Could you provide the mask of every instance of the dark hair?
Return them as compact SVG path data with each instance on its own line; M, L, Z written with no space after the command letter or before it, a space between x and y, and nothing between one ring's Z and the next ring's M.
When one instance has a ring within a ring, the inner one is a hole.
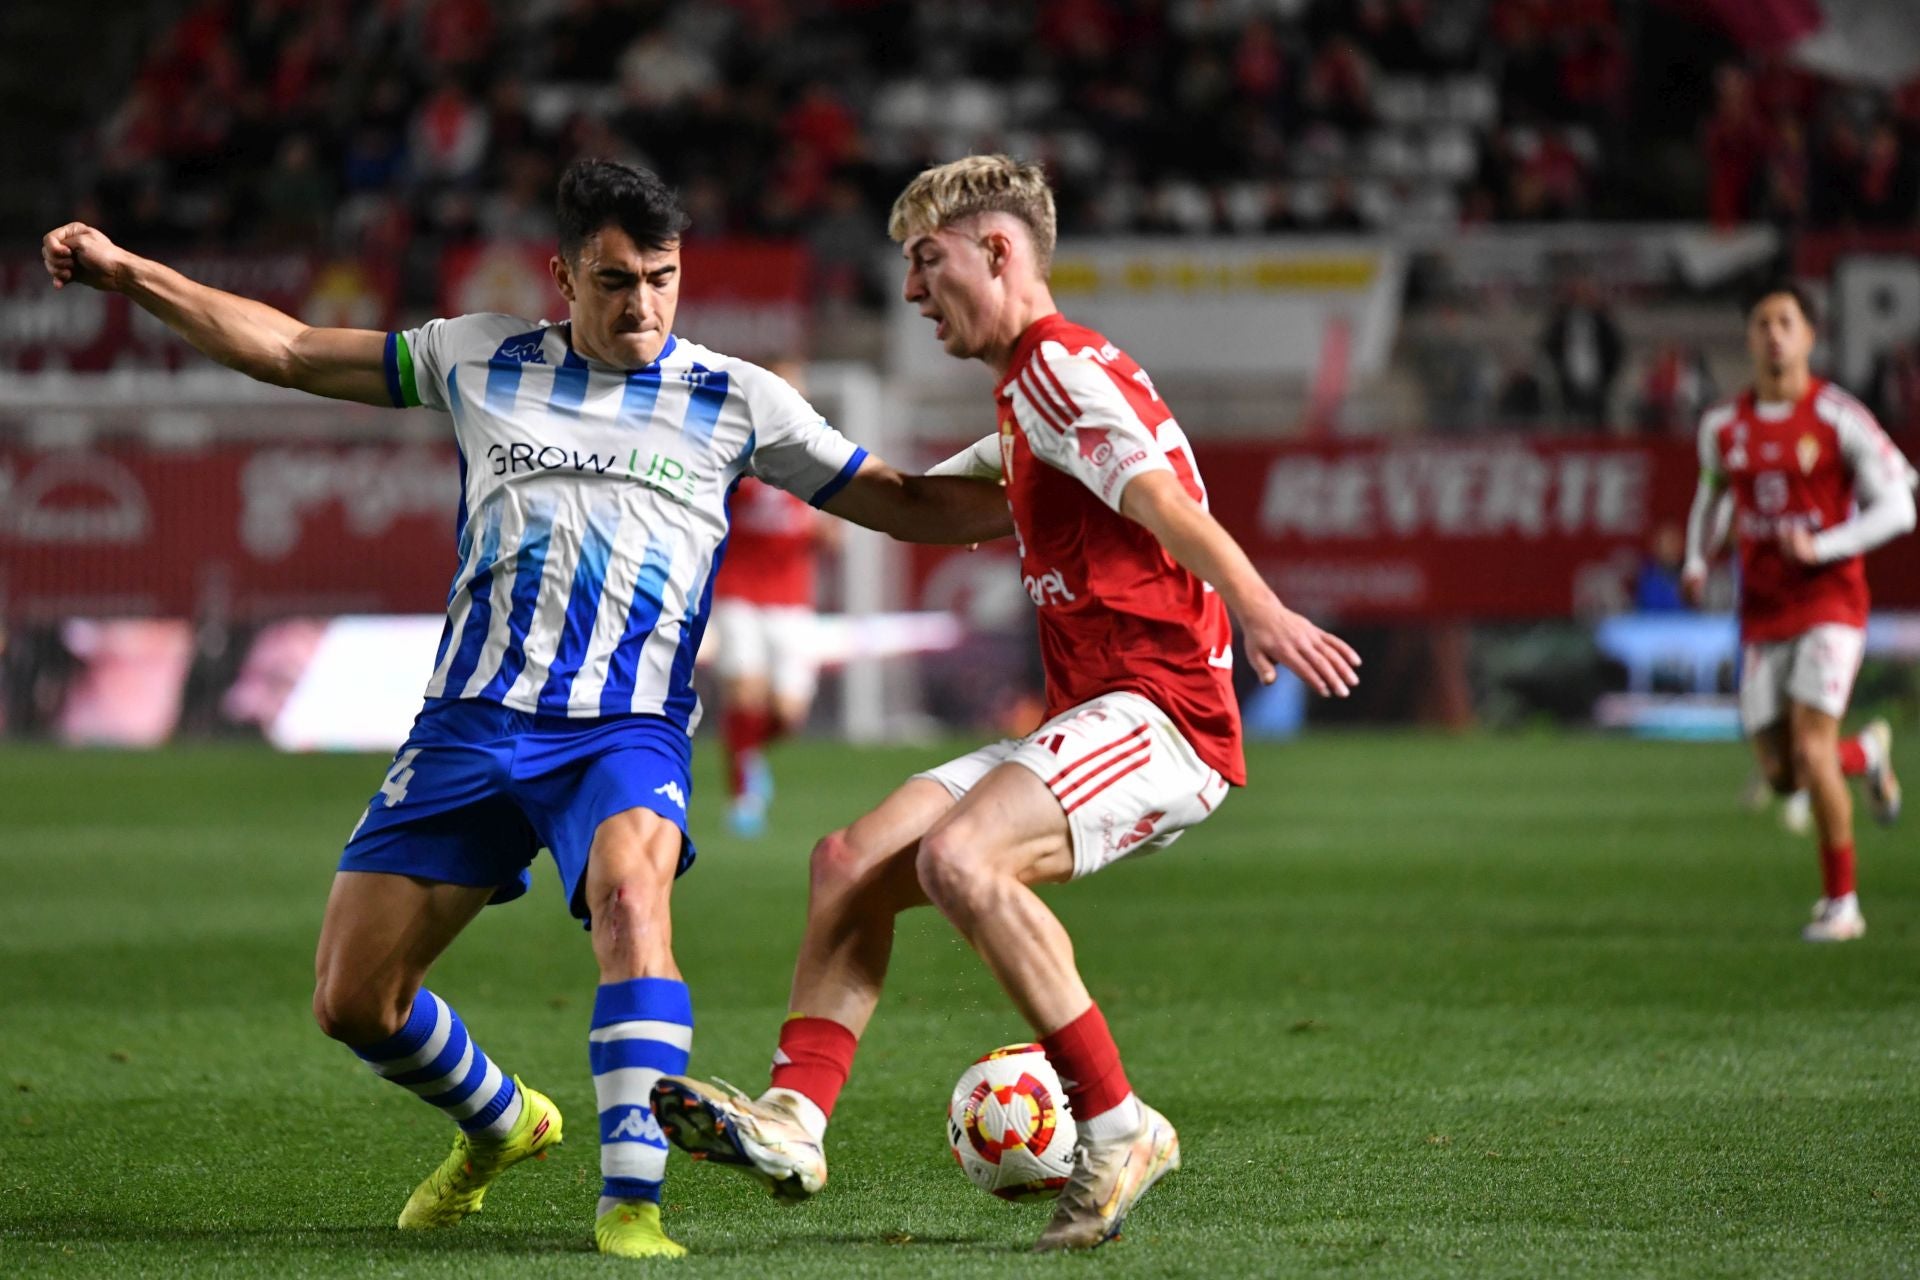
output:
M587 158L575 161L563 172L558 185L556 208L561 256L573 261L586 240L606 226L618 226L643 248L661 250L677 240L690 222L675 193L653 171L616 161Z
M1810 327L1817 327L1818 323L1816 308L1808 291L1794 280L1787 278L1773 278L1745 291L1741 297L1741 313L1744 318L1750 318L1754 310L1767 298L1778 295L1786 295L1794 300Z

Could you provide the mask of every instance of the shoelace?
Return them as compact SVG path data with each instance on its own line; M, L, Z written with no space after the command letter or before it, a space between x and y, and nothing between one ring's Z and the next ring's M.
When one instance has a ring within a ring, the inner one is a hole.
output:
M1066 1186L1061 1190L1057 1215L1097 1211L1093 1181L1095 1171L1089 1146L1076 1145L1073 1158L1073 1169Z

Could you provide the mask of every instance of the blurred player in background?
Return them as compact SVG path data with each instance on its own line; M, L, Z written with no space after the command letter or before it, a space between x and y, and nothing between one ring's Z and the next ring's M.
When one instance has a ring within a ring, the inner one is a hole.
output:
M75 222L47 234L41 251L56 287L75 282L122 292L214 359L262 381L371 405L433 408L450 414L463 465L456 533L461 563L422 713L346 843L321 925L313 1011L324 1032L349 1046L378 1075L413 1092L460 1127L451 1155L413 1191L398 1220L403 1229L447 1228L476 1210L501 1172L559 1142L562 1118L551 1100L495 1065L447 1003L423 985L433 962L484 906L524 894L533 857L550 849L572 913L588 923L599 975L589 1038L603 1173L593 1232L600 1251L628 1257L683 1255L659 1222L666 1147L648 1104L653 1080L688 1064L693 1005L672 953L671 886L695 858L686 830L691 735L700 715L691 677L709 606L712 569L727 534L727 491L740 476L754 474L837 514L902 537L965 543L1005 534L1008 514L994 485L903 476L833 430L794 389L766 370L674 336L685 212L653 173L624 164L582 159L561 176L557 212L561 240L549 268L571 318L558 324L501 315L467 315L396 333L311 327L266 305L197 284Z
M1854 940L1866 932L1856 893L1850 777L1862 777L1874 816L1891 823L1900 811L1900 788L1891 759L1891 728L1877 719L1855 737L1841 739L1840 727L1862 657L1869 602L1863 555L1915 526L1909 467L1866 408L1846 392L1809 371L1815 336L1811 304L1796 286L1763 289L1746 310L1748 345L1755 375L1751 389L1705 413L1698 433L1702 474L1689 519L1683 591L1694 605L1703 599L1716 506L1725 490L1733 500L1732 535L1740 558L1741 718L1763 775L1783 798L1803 787L1810 793L1824 888L1802 937L1817 942Z
M818 665L815 604L818 552L838 546L840 526L821 518L813 506L785 491L748 478L733 494L728 551L715 585L713 624L722 702L722 742L730 789L729 825L736 834L750 837L762 834L775 787L766 748L805 725L817 683ZM768 366L805 396L804 371L798 361L782 360Z
M875 809L815 847L808 921L769 1090L756 1100L686 1077L664 1077L654 1095L663 1130L694 1155L746 1168L785 1198L805 1198L825 1184L824 1130L885 980L898 912L931 900L974 948L1032 1027L1065 1084L1079 1131L1074 1167L1037 1249L1090 1249L1113 1237L1136 1200L1181 1158L1175 1128L1134 1094L1104 1017L1078 973L1068 933L1031 887L1094 874L1123 859L1166 847L1213 812L1245 775L1228 610L1240 619L1249 656L1263 682L1284 665L1322 694L1347 694L1359 659L1346 644L1284 607L1212 515L1185 436L1143 370L1103 336L1059 315L1046 282L1056 231L1053 196L1039 167L985 155L924 171L895 202L889 230L906 255L905 297L933 322L946 353L995 370L998 432L936 469L1002 481L1014 519L1024 583L1035 604L1048 692L1047 722L1024 739L1001 741L910 779Z

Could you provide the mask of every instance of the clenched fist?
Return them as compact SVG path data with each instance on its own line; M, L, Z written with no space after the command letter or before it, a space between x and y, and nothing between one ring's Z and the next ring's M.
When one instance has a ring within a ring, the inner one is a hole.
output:
M106 291L118 291L124 287L133 256L117 246L102 232L84 223L72 222L49 232L42 240L43 262L57 289L73 281Z

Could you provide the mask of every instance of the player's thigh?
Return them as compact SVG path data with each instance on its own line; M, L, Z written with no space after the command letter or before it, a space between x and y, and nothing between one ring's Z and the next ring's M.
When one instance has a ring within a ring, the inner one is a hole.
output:
M922 883L978 873L1013 877L1029 884L1065 882L1073 876L1072 842L1067 816L1055 795L1032 769L1010 760L995 767L960 799L924 837L919 866Z
M1068 831L1069 877L1087 876L1123 859L1165 848L1217 809L1231 789L1223 777L1199 756L1165 711L1137 693L1119 692L1098 697L1050 721L1013 751L1009 763L1029 770L1054 800Z
M1807 781L1806 772L1830 763L1833 768L1838 769L1837 748L1840 737L1840 717L1822 709L1796 700L1790 704L1788 720L1793 758L1803 786Z
M359 1032L352 1038L372 1040L395 1019L401 1020L435 960L486 904L495 891L492 887L454 884L392 873L343 871L337 873L327 902L316 953L315 1013L328 1031Z
M1782 716L1751 735L1749 739L1759 768L1776 792L1791 790L1797 785L1793 767L1793 750L1790 723Z
M914 863L923 837L956 803L954 795L942 784L924 776L914 776L890 793L879 805L817 843L810 861L812 889L817 906L853 898L870 905L883 905L897 911L925 903Z

